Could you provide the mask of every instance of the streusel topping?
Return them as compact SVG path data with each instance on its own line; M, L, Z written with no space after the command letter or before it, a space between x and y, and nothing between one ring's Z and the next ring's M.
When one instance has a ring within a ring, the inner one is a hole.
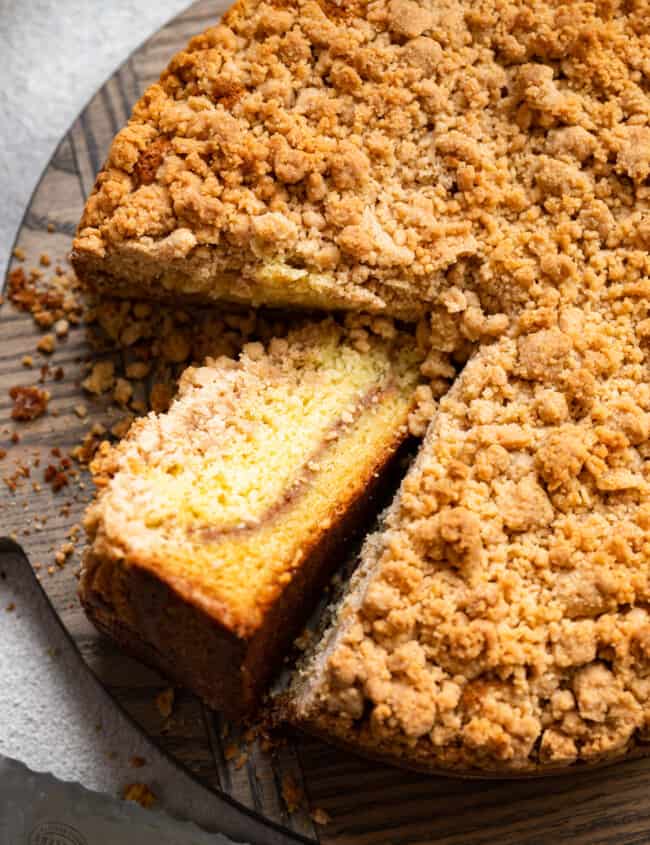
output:
M130 123L116 138L82 220L76 249L101 255L122 249L162 262L176 258L204 259L210 272L281 266L274 283L289 285L291 269L327 276L353 308L378 283L406 301L432 301L438 294L446 270L454 266L464 289L475 288L492 311L534 299L541 285L577 284L599 250L646 251L650 235L643 217L650 163L647 2L613 2L403 0L345 3L310 0L265 2L242 0L217 25L191 41L137 105ZM381 307L381 302L367 299L367 307Z
M650 721L650 587L650 373L648 365L648 279L632 271L626 280L581 297L581 308L571 304L527 309L499 342L483 348L470 362L440 407L414 469L407 477L380 536L370 540L365 555L366 580L360 579L338 614L339 637L329 651L306 711L310 720L343 739L422 765L491 770L528 770L540 765L561 765L623 753L635 739L645 739Z

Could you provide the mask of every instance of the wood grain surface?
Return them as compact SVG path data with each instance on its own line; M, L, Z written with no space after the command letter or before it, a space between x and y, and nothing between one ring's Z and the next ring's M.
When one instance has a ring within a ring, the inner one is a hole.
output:
M88 478L54 494L41 478L53 446L65 452L78 444L92 421L114 422L116 411L100 401L89 402L79 386L91 353L83 326L75 327L57 349L53 363L66 373L60 381L45 377L52 396L48 414L30 423L12 423L9 388L36 383L44 358L33 351L41 334L30 316L5 303L0 312L0 448L8 453L0 463L0 475L10 476L19 463L31 468L15 492L0 483L0 536L14 536L29 557L54 608L91 669L152 740L212 789L220 791L296 836L327 845L394 845L405 843L537 845L570 842L582 845L650 843L650 760L629 761L608 768L552 778L517 781L466 781L422 776L365 761L311 739L295 735L272 751L240 742L239 733L187 692L177 690L172 715L164 718L155 703L156 695L168 686L159 675L124 655L92 629L76 600L78 552L62 567L54 565L54 556L80 518L93 490ZM126 120L135 99L191 36L216 21L214 3L199 0L142 46L113 76L91 101L59 145L27 209L17 243L27 256L23 267L36 266L43 252L55 259L66 256L83 204L114 134ZM284 793L291 781L306 798L290 813ZM318 807L332 818L327 825L315 824L309 813ZM90 419L81 420L72 410L81 400L89 406ZM24 367L23 356L34 357L34 368ZM14 430L20 432L20 443L10 440Z

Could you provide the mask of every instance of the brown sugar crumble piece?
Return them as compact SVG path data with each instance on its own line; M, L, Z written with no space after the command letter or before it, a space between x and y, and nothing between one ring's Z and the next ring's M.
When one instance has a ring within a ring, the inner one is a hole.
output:
M53 492L57 492L70 484L70 475L69 471L71 466L71 460L68 458L62 458L58 464L49 464L44 470L43 476L45 481L51 488Z
M317 825L323 826L329 824L331 820L331 818L325 810L321 808L315 808L310 811L310 817Z
M162 718L166 719L169 718L173 710L175 694L172 687L166 689L157 695L155 701L155 705Z
M287 773L282 777L281 786L282 795L287 811L291 814L295 812L303 804L305 796L303 790L292 775Z
M67 542L62 544L55 554L55 561L59 566L63 566L66 562L69 556L73 554L74 550L74 544L71 542Z
M54 325L55 335L60 338L66 337L69 333L70 325L69 321L65 319L58 319Z
M104 439L107 430L100 423L94 423L91 428L84 436L81 443L74 447L71 454L75 461L84 466L88 465L92 460Z
M145 809L149 809L156 803L157 799L155 795L149 787L143 783L132 783L125 787L122 794L123 800L135 802Z
M173 398L173 388L168 384L157 382L152 387L149 399L150 406L153 411L159 413L166 411L169 407Z
M48 355L53 353L55 348L55 339L54 335L50 334L46 334L38 341L37 346L38 351Z
M83 389L89 393L97 395L104 393L112 389L115 383L115 378L114 374L115 368L114 362L110 360L96 362L93 366L90 374L82 383Z
M33 269L27 274L23 266L15 267L9 272L7 290L9 301L19 310L30 312L37 325L43 328L50 328L57 320L66 319L71 322L79 323L83 305L79 294L80 286L74 272L63 272L45 276L42 270Z
M14 403L11 414L12 419L19 421L31 421L43 415L47 410L50 395L48 391L34 386L15 386L9 389L9 394Z

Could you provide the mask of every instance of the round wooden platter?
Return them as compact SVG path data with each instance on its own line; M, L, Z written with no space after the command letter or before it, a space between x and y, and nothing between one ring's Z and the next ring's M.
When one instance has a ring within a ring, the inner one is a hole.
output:
M30 467L30 478L21 478L15 491L0 483L0 535L13 536L23 547L53 607L84 659L113 697L131 715L152 740L203 783L285 831L289 841L321 842L325 845L397 845L403 843L546 845L553 843L650 843L650 760L631 761L600 770L575 772L561 777L515 781L472 781L427 777L368 762L306 737L295 737L272 751L240 742L239 733L187 692L177 690L171 716L162 716L154 700L168 686L159 675L121 653L89 625L76 600L77 551L62 568L54 563L55 554L80 519L93 490L89 479L54 493L43 481L44 468L58 459L49 452L57 446L64 454L78 444L93 420L111 421L111 409L82 395L80 383L91 354L83 326L74 327L65 341L58 344L45 380L52 396L48 414L30 423L12 423L9 388L36 383L44 358L34 353L40 333L30 316L7 303L0 312L0 448L8 452L0 464L0 475L10 478L19 463ZM16 242L26 255L23 268L36 267L43 252L59 261L66 255L84 202L114 134L126 120L135 99L190 37L215 22L223 6L212 0L199 0L145 43L113 76L89 103L60 144L32 197ZM289 783L305 798L290 812L285 799ZM327 825L315 825L309 812L318 807L332 819ZM82 420L72 410L83 400L91 416ZM22 358L32 355L35 367L26 369ZM62 366L64 377L54 381L52 372ZM15 430L21 435L18 444L10 439Z

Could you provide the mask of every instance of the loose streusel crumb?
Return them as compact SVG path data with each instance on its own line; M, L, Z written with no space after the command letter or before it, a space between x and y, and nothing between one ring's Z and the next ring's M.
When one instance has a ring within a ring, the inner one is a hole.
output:
M173 398L173 389L171 385L163 383L155 383L152 387L149 399L150 406L153 411L159 413L166 411L169 407Z
M163 718L166 719L171 715L173 709L175 693L173 688L167 688L167 689L158 694L155 700L155 704L158 711Z
M59 319L54 325L55 333L59 338L66 337L69 331L70 325L69 321L65 319Z
M115 382L114 373L114 362L110 360L96 362L93 366L90 374L82 383L82 387L89 393L97 395L106 392L112 388Z
M9 394L14 403L11 414L12 419L19 421L31 421L43 415L47 410L50 395L48 391L34 386L15 386L10 389Z
M145 809L149 809L156 803L157 799L155 795L147 785L142 783L134 783L125 787L123 794L123 799L137 803Z
M59 566L63 566L65 564L68 557L73 554L74 550L74 544L68 541L68 542L62 544L58 550L55 555L55 561Z
M82 305L79 293L80 286L74 272L60 272L46 277L41 270L33 269L27 274L22 266L13 268L8 275L8 297L14 306L21 310L30 312L37 324L43 328L51 327L57 320L66 319L73 323L78 323L81 317Z
M54 335L50 334L46 334L38 341L37 346L37 350L42 353L49 355L53 353L55 348L55 339Z
M121 406L125 406L129 401L133 394L133 388L130 382L126 379L119 377L115 380L115 385L113 391L113 398L114 402Z
M282 779L281 784L282 795L287 809L290 814L295 812L303 803L304 799L304 793L302 789L291 774L285 774Z

